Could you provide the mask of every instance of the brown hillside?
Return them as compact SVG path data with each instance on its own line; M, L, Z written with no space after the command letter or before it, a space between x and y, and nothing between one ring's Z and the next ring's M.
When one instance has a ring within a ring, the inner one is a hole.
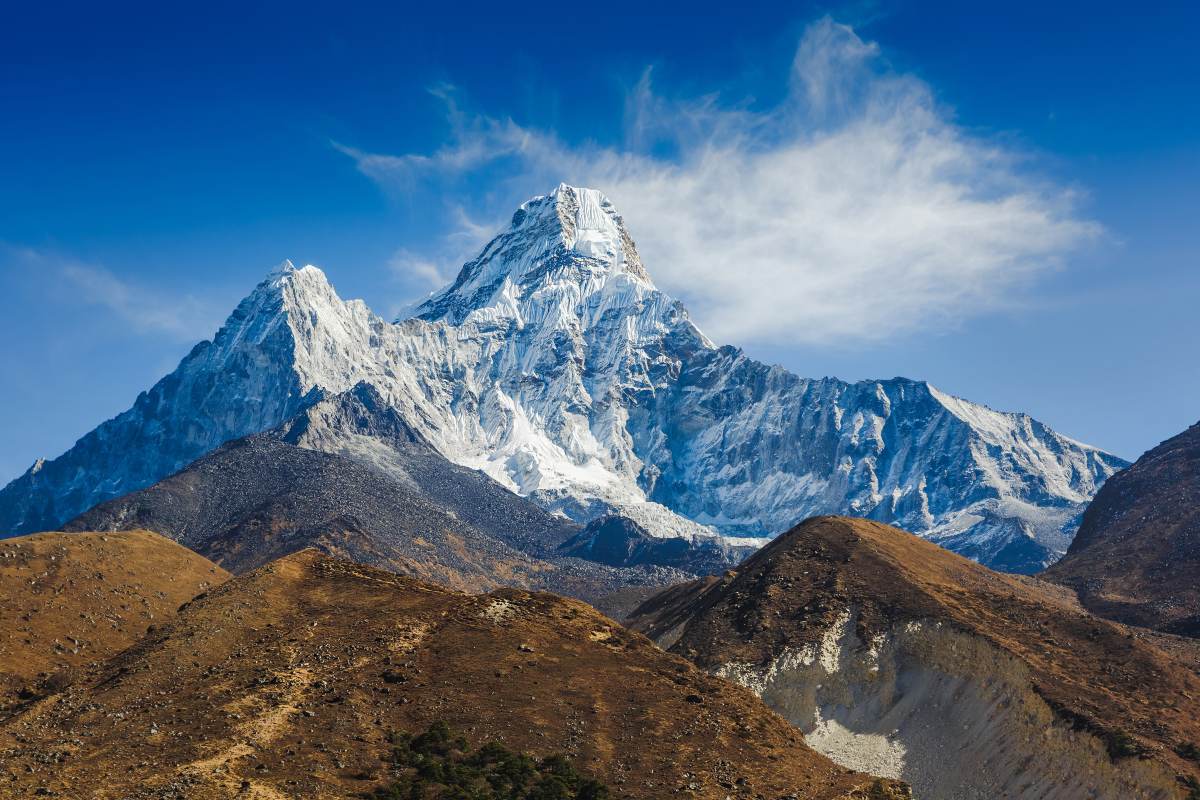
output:
M807 748L799 734L747 692L695 669L579 602L510 588L473 597L305 550L232 580L188 604L175 619L66 690L39 702L0 726L0 783L22 793L43 789L62 797L133 798L324 798L357 796L387 779L388 731L416 732L441 719L465 735L473 746L492 740L539 755L561 752L624 798L866 797L873 779L841 768Z
M0 674L0 714L24 692L25 698L42 690L40 684L65 680L69 671L112 656L139 639L150 625L163 623L184 603L199 593L228 579L228 573L194 552L147 530L117 533L44 533L0 540Z
M1123 622L1190 636L1200 636L1200 423L1144 454L1134 464L1108 480L1086 510L1081 527L1065 557L1043 574L1044 578L1075 588L1082 602L1091 612Z
M853 631L864 644L917 620L936 623L985 641L1025 664L1032 687L1060 719L1076 729L1092 732L1122 756L1135 749L1173 773L1200 779L1200 763L1175 751L1200 742L1200 682L1193 671L1130 629L1089 615L1058 587L1027 578L996 573L896 528L861 519L822 517L810 519L785 534L723 578L698 581L662 592L635 611L629 622L709 670L733 663L766 664L786 651L820 644L846 609L854 609Z

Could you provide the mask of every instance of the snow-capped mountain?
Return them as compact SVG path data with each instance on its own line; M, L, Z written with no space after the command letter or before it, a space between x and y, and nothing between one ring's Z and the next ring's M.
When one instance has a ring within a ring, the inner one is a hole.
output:
M211 343L202 343L130 410L96 429L60 458L38 465L0 492L0 532L17 533L53 526L102 500L146 486L230 439L276 426L315 400L369 382L430 443L452 461L482 470L505 485L579 521L618 511L657 535L768 537L815 513L862 515L904 527L991 564L1023 571L1037 569L1066 549L1080 510L1105 478L1126 462L1055 433L1026 415L998 413L907 379L847 383L831 378L812 380L755 361L733 347L717 347L696 328L682 305L656 289L620 216L601 192L564 185L521 206L509 226L464 267L455 282L416 308L410 318L388 324L359 301L341 301L319 268L282 266L243 301Z

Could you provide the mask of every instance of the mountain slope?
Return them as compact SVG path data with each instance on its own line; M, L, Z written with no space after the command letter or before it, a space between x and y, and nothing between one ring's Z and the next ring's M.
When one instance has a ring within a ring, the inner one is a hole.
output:
M737 547L737 539L719 543L705 540L689 541L676 537L655 537L638 523L620 516L610 515L593 519L584 529L560 545L557 551L564 555L575 556L615 567L628 567L640 565L656 565L673 567L702 575L723 571L752 553L755 548Z
M998 413L905 378L849 384L832 378L809 380L755 361L735 348L714 346L691 322L683 306L654 287L621 217L599 191L564 186L522 205L509 226L464 267L455 282L415 309L413 317L389 325L357 301L341 301L318 268L286 266L269 277L240 306L211 344L201 345L127 413L101 426L59 459L39 464L0 492L0 531L21 532L60 523L102 500L149 485L227 440L277 426L311 403L369 382L420 436L452 462L482 470L507 487L582 523L613 512L632 519L653 534L713 539L716 533L763 539L814 513L840 512L900 524L951 548L1013 571L1037 571L1065 551L1082 508L1105 478L1125 462L1054 433L1026 415Z
M349 391L313 405L280 427L226 444L177 473L143 490L104 503L66 524L66 530L118 530L140 526L158 531L239 574L306 547L466 591L484 591L502 586L550 589L595 601L612 590L629 585L659 586L688 577L686 572L648 567L619 570L571 557L558 549L579 528L514 494L477 471L454 465L431 448L369 384L360 384Z
M1192 636L1200 636L1200 423L1154 448L1108 481L1085 511L1079 532L1065 557L1045 573L1044 578L1075 588L1083 605L1096 614L1131 624Z
M0 531L15 534L55 528L98 502L138 489L180 469L225 441L269 428L294 415L306 403L305 391L293 366L294 343L289 324L294 309L309 303L298 296L296 281L289 280L290 263L271 274L256 291L241 302L212 341L200 342L183 360L177 369L138 397L132 408L94 429L59 458L35 463L27 472L0 491Z
M186 600L229 579L229 573L198 555L158 535L144 530L112 534L90 533L45 533L8 539L0 544L0 673L0 715L20 696L27 700L45 692L70 673L125 649L143 636L149 626L163 624Z
M811 519L783 535L729 574L666 590L635 611L629 622L704 668L747 685L804 732L809 743L841 763L905 779L918 797L992 798L1165 798L1186 796L1185 782L1200 780L1200 768L1188 747L1200 743L1200 679L1192 670L1120 626L1090 616L1054 587L1028 578L998 574L894 528L866 520L826 517Z
M390 731L418 733L439 719L465 735L473 747L490 740L541 756L560 752L622 797L863 798L874 782L867 776L843 770L806 747L798 733L742 689L706 675L578 602L511 589L472 597L306 551L269 564L192 601L172 622L60 693L0 724L6 791L29 795L38 787L63 797L126 798L315 798L357 797L386 781Z

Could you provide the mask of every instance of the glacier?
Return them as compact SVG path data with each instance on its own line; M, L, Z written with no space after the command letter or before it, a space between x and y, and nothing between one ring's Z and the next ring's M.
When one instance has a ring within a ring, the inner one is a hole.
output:
M553 511L583 523L611 513L628 517L656 536L735 538L742 545L760 544L809 515L833 513L867 517L902 527L998 569L1036 572L1066 551L1083 508L1106 478L1127 462L1054 432L1028 415L999 412L905 378L849 383L833 378L807 379L707 339L680 303L656 288L619 213L600 191L564 185L519 207L509 224L444 288L391 323L357 300L342 301L319 268L281 264L240 304L211 342L202 342L128 411L102 424L59 458L40 463L0 491L0 531L10 535L54 527L97 503L151 484L230 440L274 427L313 403L367 382L448 460L477 469Z

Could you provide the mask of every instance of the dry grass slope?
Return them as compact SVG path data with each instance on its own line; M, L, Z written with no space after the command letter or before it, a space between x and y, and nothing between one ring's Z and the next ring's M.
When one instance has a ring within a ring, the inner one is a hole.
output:
M1043 574L1046 578L1076 589L1083 604L1094 613L1129 624L1155 628L1170 633L1200 637L1200 423L1144 454L1136 463L1109 479L1087 509L1078 534L1066 556Z
M305 550L232 580L192 601L171 621L59 693L31 705L0 726L0 786L17 795L42 789L60 797L133 798L320 798L357 796L385 782L389 732L421 730L442 719L476 746L492 740L539 757L560 752L623 798L865 798L903 791L839 767L806 747L801 736L748 692L710 676L577 601L512 589L470 596Z
M141 638L149 626L166 622L180 606L197 594L226 581L230 574L199 555L163 537L145 530L119 533L44 533L0 540L0 672L0 715L23 695L25 699L67 679L70 672L114 655Z

